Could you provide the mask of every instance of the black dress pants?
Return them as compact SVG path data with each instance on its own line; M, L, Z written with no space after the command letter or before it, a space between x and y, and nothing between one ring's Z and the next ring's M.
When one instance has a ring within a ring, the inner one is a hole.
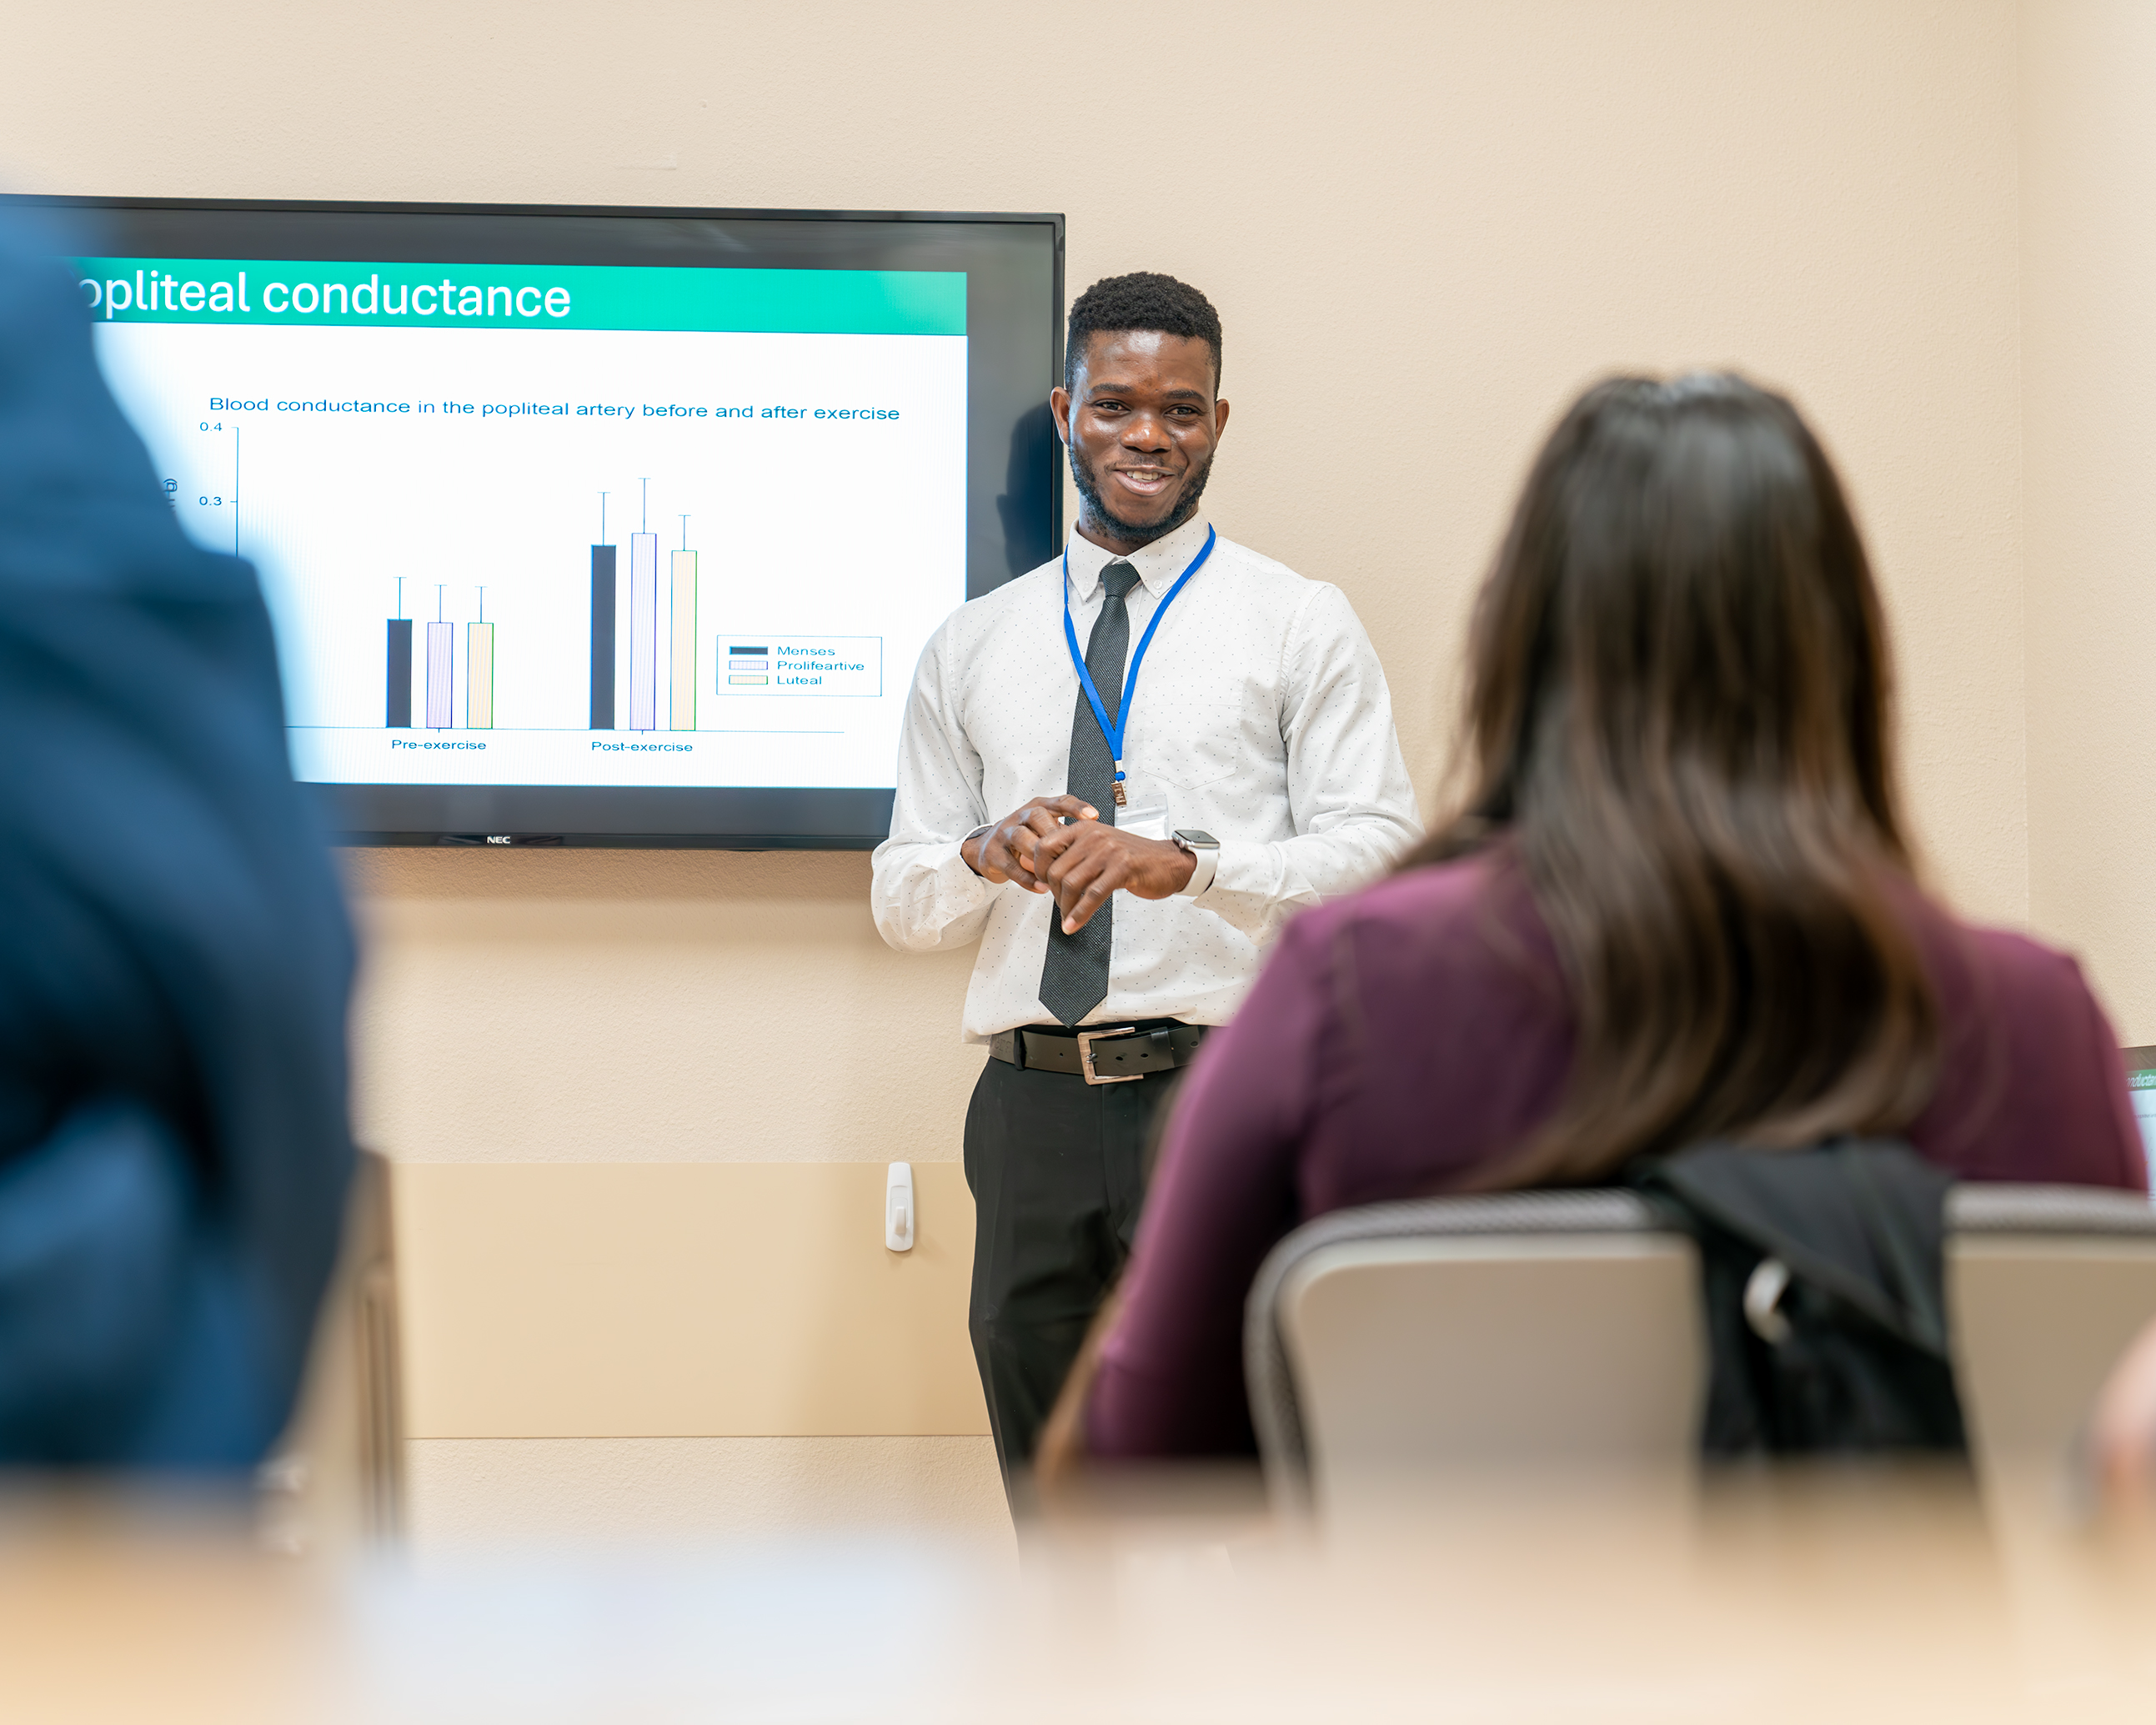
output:
M985 1064L968 1110L963 1166L976 1204L977 1227L969 1313L971 1334L1001 1465L1007 1477L1026 1464L1101 1300L1128 1258L1142 1198L1149 1126L1180 1073L1163 1072L1126 1083L1091 1086L1079 1076L1018 1068L993 1058Z

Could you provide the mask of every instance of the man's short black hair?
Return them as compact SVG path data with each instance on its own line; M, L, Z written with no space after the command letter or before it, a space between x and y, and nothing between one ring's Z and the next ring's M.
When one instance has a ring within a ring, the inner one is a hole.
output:
M1091 336L1096 332L1152 331L1207 341L1213 356L1217 392L1221 371L1222 332L1218 312L1200 291L1170 276L1153 272L1137 272L1097 280L1078 298L1070 311L1065 366L1065 388L1074 389L1077 367Z

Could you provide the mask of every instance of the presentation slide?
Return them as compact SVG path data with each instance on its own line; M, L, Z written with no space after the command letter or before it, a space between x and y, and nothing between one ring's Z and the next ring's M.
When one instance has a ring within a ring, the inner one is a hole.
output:
M951 272L688 269L101 258L76 260L105 373L148 445L179 521L200 543L249 557L259 570L278 636L295 774L320 783L889 788L908 681L926 637L965 596L966 276Z
M2130 1101L2150 1167L2156 1170L2156 1049L2144 1048L2126 1050Z

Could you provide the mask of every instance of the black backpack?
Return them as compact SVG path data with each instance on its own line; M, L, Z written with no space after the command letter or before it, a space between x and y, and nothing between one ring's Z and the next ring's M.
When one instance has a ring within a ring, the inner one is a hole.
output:
M1901 1450L1966 1453L1964 1424L1950 1360L1943 1274L1943 1204L1952 1178L1899 1141L1840 1138L1804 1151L1772 1152L1712 1143L1635 1167L1627 1181L1698 1245L1712 1368L1702 1448L1708 1455Z

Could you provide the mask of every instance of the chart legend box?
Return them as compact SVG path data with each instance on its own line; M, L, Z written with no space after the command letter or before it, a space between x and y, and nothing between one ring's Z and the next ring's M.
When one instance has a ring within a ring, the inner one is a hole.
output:
M883 639L880 636L824 636L788 637L762 634L718 637L716 643L718 695L876 697L883 693Z

